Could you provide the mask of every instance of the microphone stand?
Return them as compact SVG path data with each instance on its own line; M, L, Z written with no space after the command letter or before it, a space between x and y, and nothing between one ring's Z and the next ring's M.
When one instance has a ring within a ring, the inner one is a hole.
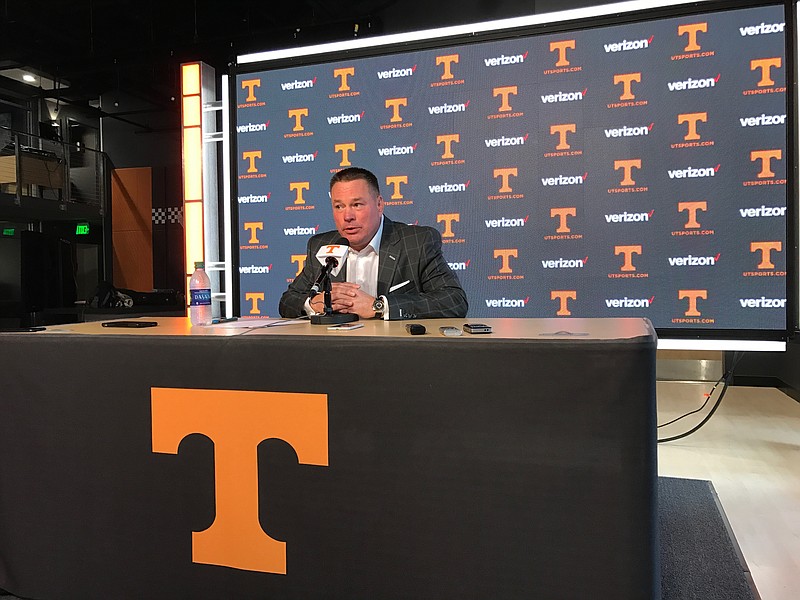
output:
M333 325L357 321L359 318L357 314L349 313L342 313L334 312L332 308L332 301L331 296L332 284L329 274L325 273L322 284L324 304L323 314L319 314L311 315L310 320L311 324Z

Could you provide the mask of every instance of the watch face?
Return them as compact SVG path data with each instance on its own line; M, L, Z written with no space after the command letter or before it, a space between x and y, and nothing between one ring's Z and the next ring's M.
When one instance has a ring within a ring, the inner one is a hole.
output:
M373 304L373 307L372 307L375 312L382 312L384 309L384 304L382 300L380 299L376 299Z

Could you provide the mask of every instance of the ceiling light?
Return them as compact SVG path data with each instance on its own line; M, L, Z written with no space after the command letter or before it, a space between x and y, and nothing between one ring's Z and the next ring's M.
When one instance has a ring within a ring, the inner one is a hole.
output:
M8 68L0 67L0 77L5 77L24 84L47 90L52 90L57 89L62 90L69 88L70 82L64 79L56 79L44 72L40 72L25 65L20 67ZM3 61L0 61L1 66Z

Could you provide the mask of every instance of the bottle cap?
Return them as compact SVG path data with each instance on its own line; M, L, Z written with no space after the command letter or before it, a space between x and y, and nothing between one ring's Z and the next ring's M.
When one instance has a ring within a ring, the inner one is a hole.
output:
M193 264L195 265L195 269L204 269L204 261L197 261Z

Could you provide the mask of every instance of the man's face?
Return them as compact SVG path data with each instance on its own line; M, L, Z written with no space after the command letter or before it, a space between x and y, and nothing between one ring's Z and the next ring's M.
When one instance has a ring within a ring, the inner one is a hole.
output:
M331 190L332 211L336 227L340 234L348 240L351 247L358 252L367 246L378 230L383 212L383 199L373 191L365 180L358 179L351 181L335 183Z

